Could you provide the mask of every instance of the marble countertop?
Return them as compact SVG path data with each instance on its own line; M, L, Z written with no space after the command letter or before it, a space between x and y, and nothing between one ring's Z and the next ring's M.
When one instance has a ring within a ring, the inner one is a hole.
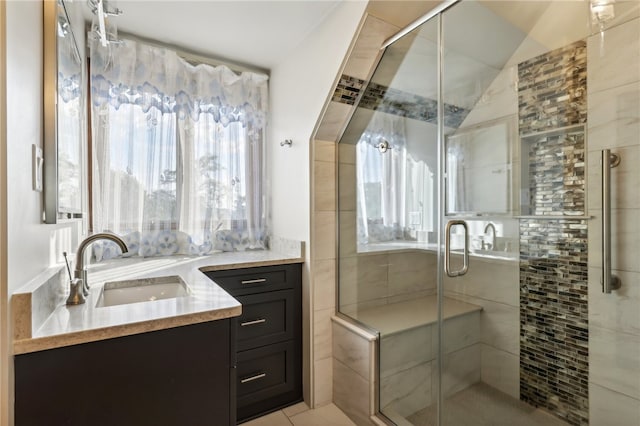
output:
M34 319L33 306L37 287L33 284L14 294L12 302L16 332L14 336L14 354L20 354L157 330L238 316L242 311L241 304L207 277L202 272L303 262L303 253L285 254L273 251L251 251L253 252L220 253L203 257L174 256L163 258L141 258L117 259L90 266L88 270L88 280L91 286L90 294L85 304L74 306L58 303L40 324ZM179 275L190 288L190 296L106 307L96 307L104 283L118 280Z

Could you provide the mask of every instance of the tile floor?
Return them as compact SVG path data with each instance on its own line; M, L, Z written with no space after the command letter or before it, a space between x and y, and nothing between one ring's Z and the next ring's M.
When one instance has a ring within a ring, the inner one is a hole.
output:
M542 410L533 407L519 400L513 398L483 383L478 383L459 392L446 399L445 404L445 416L443 420L443 425L456 426L511 426L515 425L522 426L569 426L565 422ZM435 407L429 407L414 414L407 419L413 426L432 426L436 425L435 416Z
M333 404L331 404L314 409L310 409L304 402L302 402L267 415L242 424L242 426L339 426L356 426L340 409Z

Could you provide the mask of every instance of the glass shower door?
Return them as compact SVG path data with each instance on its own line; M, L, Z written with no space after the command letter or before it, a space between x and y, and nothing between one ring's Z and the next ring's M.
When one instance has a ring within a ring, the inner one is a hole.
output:
M640 16L639 2L576 1L475 1L461 0L388 45L373 76L362 89L359 104L342 137L339 149L339 311L379 336L377 408L395 425L433 426L636 424L637 418L637 323L632 322L634 297L628 288L602 296L599 281L600 206L598 173L600 149L613 148L627 158L637 158L638 66L628 67L621 58L637 62ZM615 199L620 205L613 220L618 242L613 243L615 273L622 275L638 274L632 257L636 226L622 209L638 206L629 161L612 171ZM590 100L587 106L587 74Z
M435 405L437 310L436 297L438 274L438 215L441 210L438 199L438 116L437 17L412 31L386 48L377 68L364 88L357 108L340 140L338 164L339 218L339 298L340 312L377 333L379 337L378 384L378 405L381 413L396 424L404 424L410 415Z
M600 373L621 362L624 356L612 346L603 349L600 334L614 321L602 320L602 312L589 311L594 307L614 306L615 298L600 295L599 277L593 263L599 262L597 253L600 238L593 228L599 215L598 144L624 144L619 135L602 135L603 116L621 114L622 95L615 107L602 101L614 96L612 89L619 81L633 80L626 67L615 68L611 62L624 37L632 52L638 52L638 3L580 2L461 1L441 13L441 134L444 196L442 240L450 239L452 271L461 268L463 243L468 236L469 265L467 273L454 277L445 274L438 291L443 300L440 315L439 424L448 426L601 424L591 414L609 413L596 398L590 398L590 391L605 392L600 384L609 373ZM460 226L447 233L443 225L462 220L469 230L466 237ZM408 418L414 425L434 424L417 413ZM637 90L629 86L621 90L637 99ZM588 175L598 187L587 188ZM628 424L615 420L617 412L607 424ZM622 367L616 375L627 377Z
M518 213L519 191L517 174L519 169L517 67L513 66L513 57L527 35L490 9L494 2L461 1L441 14L441 107L443 112L441 148L444 171L442 178L444 196L442 242L447 241L450 265L445 271L439 293L442 299L440 313L439 425L464 426L528 424L527 415L535 410L520 400L519 316L520 312L519 267L519 220L515 217ZM411 419L415 425L430 425L418 414ZM465 265L465 253L468 257L466 273L455 274Z

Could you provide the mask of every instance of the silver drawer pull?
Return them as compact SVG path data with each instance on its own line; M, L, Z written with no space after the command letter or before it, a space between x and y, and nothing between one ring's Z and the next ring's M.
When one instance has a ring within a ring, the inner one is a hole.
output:
M266 319L256 319L258 320L249 321L241 323L240 325L244 327L244 326L248 326L253 325L264 323L266 322Z
M241 379L241 384L242 384L256 380L266 377L266 373L262 373L260 374L243 379Z
M267 279L263 278L261 278L259 279L245 280L241 281L241 284L251 284L262 283L267 281Z

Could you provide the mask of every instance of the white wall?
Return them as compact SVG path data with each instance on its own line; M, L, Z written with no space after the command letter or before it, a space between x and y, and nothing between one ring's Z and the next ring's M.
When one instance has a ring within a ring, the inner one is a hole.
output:
M7 166L2 177L7 183L6 208L7 234L0 236L8 243L6 280L0 284L8 296L51 265L59 261L63 250L73 251L78 239L78 225L46 225L42 223L43 198L41 193L32 190L31 173L31 157L32 143L42 147L43 121L42 28L42 1L23 0L6 2L6 23L3 27L6 44L6 148ZM8 367L3 373L0 385L2 390L0 425L11 425L13 399L11 341L12 332L9 300L7 306L1 305L3 342L0 364Z
M274 235L309 241L309 153L310 139L327 97L332 93L334 82L366 5L366 1L348 1L337 5L327 17L292 53L287 59L272 69L270 85L271 101L271 120L268 155L272 192L272 222ZM279 146L284 139L293 139L293 146L289 148Z
M0 425L8 426L9 422L8 405L9 395L8 363L4 361L9 357L9 343L7 326L9 319L7 308L8 298L6 280L7 271L6 256L6 204L6 102L5 92L6 88L5 70L6 54L6 38L4 29L6 28L6 2L0 2Z
M270 92L271 96L271 122L267 148L269 177L272 195L271 204L272 228L273 234L282 237L304 241L306 245L306 261L303 270L303 383L305 401L314 407L316 403L314 378L310 363L314 358L312 341L314 320L310 287L310 204L310 173L311 165L310 142L328 96L332 93L335 81L366 6L366 1L357 0L339 3L320 25L312 31L286 59L271 70ZM280 142L286 139L293 139L293 147L280 147ZM317 385L331 386L331 382L320 378ZM323 398L319 403L323 403L328 398Z

